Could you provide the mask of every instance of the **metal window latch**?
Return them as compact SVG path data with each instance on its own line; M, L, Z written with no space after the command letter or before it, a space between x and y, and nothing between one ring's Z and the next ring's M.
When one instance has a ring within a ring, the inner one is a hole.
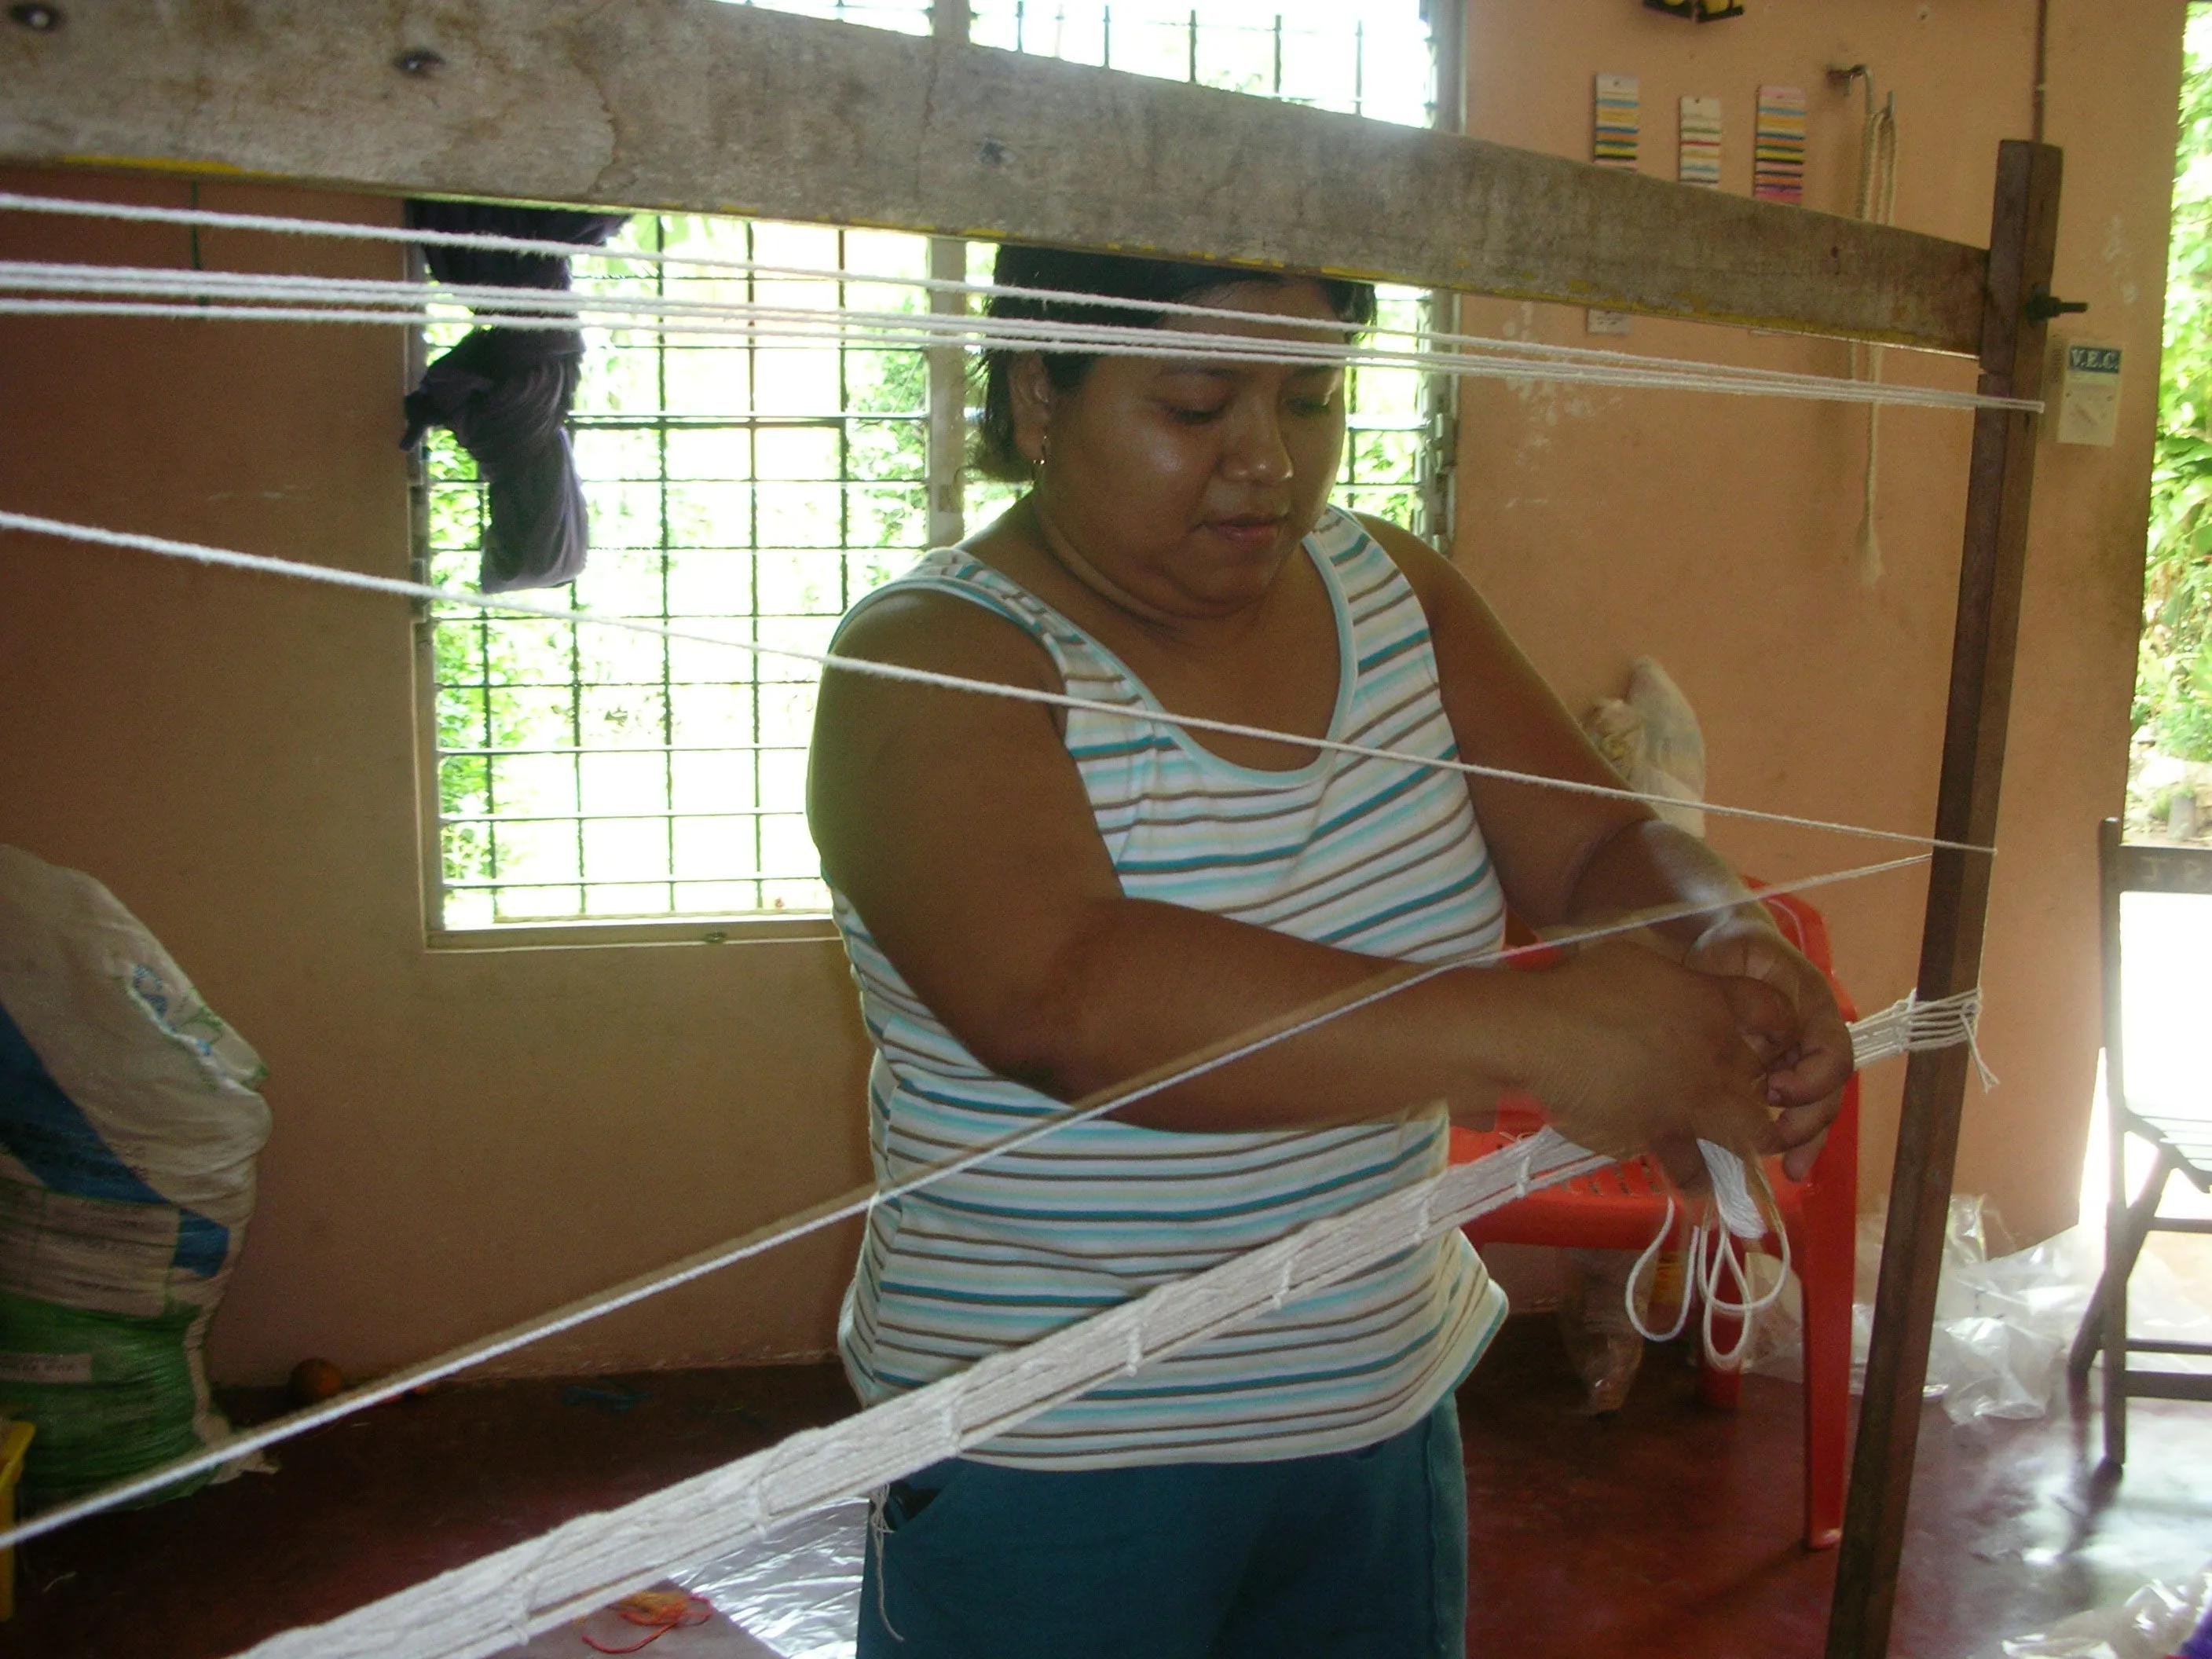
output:
M2047 322L2062 314L2085 313L2089 307L2087 302L2063 301L2052 295L2047 284L2038 283L2032 288L2025 309L2027 319L2035 322Z

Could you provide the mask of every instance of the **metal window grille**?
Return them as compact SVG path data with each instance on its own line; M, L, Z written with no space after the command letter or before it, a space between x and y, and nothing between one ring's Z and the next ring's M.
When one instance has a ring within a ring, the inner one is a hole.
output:
M678 919L819 912L828 899L804 820L804 773L816 678L805 665L605 630L434 606L429 615L433 927L451 933L520 922ZM924 353L812 343L698 342L617 331L593 335L571 428L593 528L590 568L562 597L593 610L819 650L849 604L910 563L930 541L929 500L952 451L931 441L930 374ZM985 1L972 14L973 40L1390 118L1425 120L1434 81L1429 38L1407 0L1270 16L1230 0L1174 9ZM1425 392L1416 374L1368 371L1352 375L1340 504L1428 529ZM901 276L930 269L927 238L686 216L639 216L624 235L632 246ZM927 303L915 290L852 281L831 284L582 260L577 285L892 311ZM480 551L484 491L466 457L441 432L425 451L422 554L434 581L471 584ZM798 0L778 8L921 33L931 25L921 0ZM968 485L965 521L980 524L1009 497L1004 486ZM1427 305L1419 290L1384 290L1385 320L1404 324ZM465 331L459 319L428 331L434 350ZM960 246L939 244L939 269L959 269ZM991 249L972 246L969 267L987 277Z

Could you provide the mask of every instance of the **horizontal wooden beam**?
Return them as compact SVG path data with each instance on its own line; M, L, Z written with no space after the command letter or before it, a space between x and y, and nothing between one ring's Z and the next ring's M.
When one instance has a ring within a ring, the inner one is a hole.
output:
M445 0L434 6L276 0L58 0L58 25L39 30L0 18L0 161L125 167L294 180L351 190L738 214L1194 257L1971 353L1979 346L1985 254L1965 245L1463 138L1137 76L704 0Z
M2212 894L2212 849L2189 846L2116 842L2114 849L2116 885L2121 890L2172 893Z

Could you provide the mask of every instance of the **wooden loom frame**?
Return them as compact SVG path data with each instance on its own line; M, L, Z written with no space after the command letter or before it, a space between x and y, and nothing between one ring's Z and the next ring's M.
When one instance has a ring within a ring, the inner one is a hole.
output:
M308 0L67 0L45 24L0 25L0 163L143 168L222 181L310 183L367 194L466 197L741 215L1146 252L1403 282L1447 289L1907 346L1977 358L1983 393L2033 398L2039 390L2062 165L2057 149L2019 141L2001 143L1988 250L1485 143L994 50L693 0L450 0L437 7L334 7ZM1876 1313L1826 1648L1827 1659L1871 1659L1887 1651L1968 1057L1953 1047L1910 1056ZM2037 422L2027 413L1983 409L1975 416L1936 836L1983 846L1994 842L2027 532ZM1987 856L1938 848L1932 858L1917 994L1935 1001L1977 985L1991 872Z

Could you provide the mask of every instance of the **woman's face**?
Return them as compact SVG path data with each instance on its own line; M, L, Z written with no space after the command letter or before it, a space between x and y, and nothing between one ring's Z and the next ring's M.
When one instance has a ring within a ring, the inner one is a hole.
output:
M1162 324L1163 356L1098 358L1076 388L1054 389L1036 357L1015 365L1015 440L1026 454L1044 459L1036 499L1047 538L1085 579L1103 578L1117 603L1168 619L1206 619L1232 615L1261 598L1316 520L1336 473L1345 428L1342 368L1180 359L1172 355L1175 334L1234 332L1263 341L1343 343L1336 318L1317 282L1237 283L1193 296L1194 301L1249 314L1249 321L1176 317Z

